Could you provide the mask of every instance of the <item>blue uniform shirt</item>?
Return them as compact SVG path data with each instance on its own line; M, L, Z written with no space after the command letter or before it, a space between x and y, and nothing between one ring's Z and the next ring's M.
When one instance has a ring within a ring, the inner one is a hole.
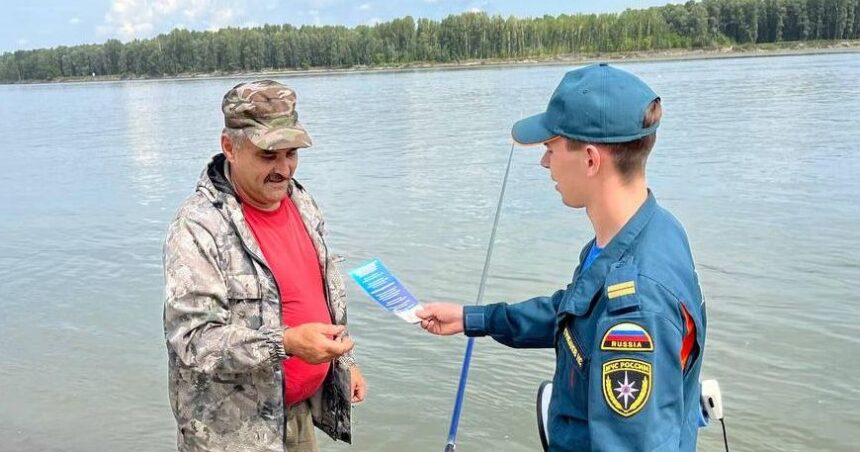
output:
M500 303L483 306L467 306L464 310L464 326L468 336L490 335L499 342L514 347L555 347L557 359L550 410L550 451L693 451L696 447L699 406L699 377L705 340L706 320L704 304L685 231L678 221L658 204L649 190L648 199L587 268L582 264L594 242L582 249L572 283L548 297L540 297L513 304ZM687 311L695 324L695 343L686 364L681 362L681 349L686 330L683 309Z
M586 256L581 265L582 271L586 271L597 257L599 256L603 249L597 245L596 241L592 241L588 252Z

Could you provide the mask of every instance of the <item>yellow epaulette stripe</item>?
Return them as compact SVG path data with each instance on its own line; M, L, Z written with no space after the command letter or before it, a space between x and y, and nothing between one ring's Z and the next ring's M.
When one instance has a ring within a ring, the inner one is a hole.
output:
M628 281L626 282L612 285L607 288L607 297L611 299L627 295L635 294L635 281Z
M636 292L634 287L631 287L631 288L613 292L607 294L609 299L613 299L619 297L629 295L637 293Z

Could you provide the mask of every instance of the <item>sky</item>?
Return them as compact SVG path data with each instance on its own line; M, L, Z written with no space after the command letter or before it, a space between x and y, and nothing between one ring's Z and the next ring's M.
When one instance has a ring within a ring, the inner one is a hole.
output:
M213 30L227 26L244 27L266 24L323 25L333 24L351 26L381 22L408 15L436 19L469 11L483 11L491 15L529 17L567 13L618 12L628 8L642 8L670 3L672 0L612 0L592 1L570 0L277 0L5 0L0 0L0 53L18 50L104 42L114 37L124 42L138 38L149 38L179 27L194 30Z

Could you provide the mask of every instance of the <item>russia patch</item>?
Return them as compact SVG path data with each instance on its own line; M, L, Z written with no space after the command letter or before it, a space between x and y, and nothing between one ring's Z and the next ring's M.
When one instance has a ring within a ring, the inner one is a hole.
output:
M652 367L650 363L644 361L632 359L615 359L602 364L603 393L607 404L614 412L624 417L630 417L642 410L648 401L652 385Z
M641 326L634 323L625 322L614 325L607 330L601 342L601 350L616 351L649 352L654 350L654 345L650 334Z

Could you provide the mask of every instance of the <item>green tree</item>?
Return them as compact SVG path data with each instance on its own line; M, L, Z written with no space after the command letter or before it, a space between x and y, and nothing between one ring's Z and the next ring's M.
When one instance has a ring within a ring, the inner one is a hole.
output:
M53 49L24 50L0 55L0 82L56 79L60 77L83 77L91 74L127 77L171 75L192 72L213 72L256 71L271 68L350 67L357 65L385 65L415 62L445 62L493 58L528 58L586 52L605 52L707 47L719 45L824 39L857 39L860 35L860 0L690 0L683 4L672 4L644 9L629 9L620 13L559 15L528 18L490 16L485 13L466 13L449 16L439 21L408 16L367 27L266 25L252 28L227 28L212 32L179 29L145 40L135 40L125 43L112 39L100 45L61 46Z

